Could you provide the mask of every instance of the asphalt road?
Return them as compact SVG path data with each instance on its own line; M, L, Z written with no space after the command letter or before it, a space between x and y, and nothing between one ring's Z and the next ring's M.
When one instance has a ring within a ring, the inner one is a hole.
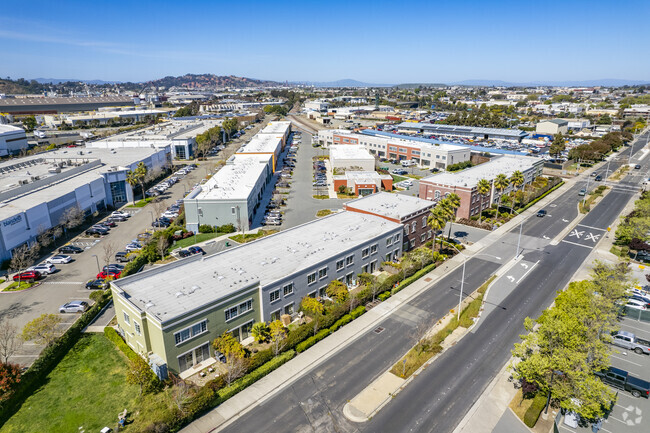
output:
M631 186L641 178L633 172L606 196L581 222L584 232L579 239L569 233L556 245L551 245L551 240L567 228L577 213L578 192L583 186L578 183L551 203L547 209L550 214L543 218L531 217L522 226L523 261L537 263L521 282L478 327L428 368L367 423L353 424L342 416L342 407L369 383L396 361L414 342L409 337L417 323L442 317L457 303L461 269L456 269L381 323L385 330L379 334L367 332L338 356L321 364L291 386L247 413L227 427L226 431L275 431L314 432L346 431L389 432L451 432L510 356L510 350L523 331L523 319L527 316L536 317L553 299L556 291L562 289L587 257L596 243L585 232L602 236L634 192L625 185ZM514 256L519 230L518 226L483 251L501 257L502 261L480 255L467 261L464 292L469 293L479 286L504 263ZM610 170L627 161L620 159L610 163ZM648 173L648 160L644 158L642 172ZM635 148L635 152L646 143L644 138Z

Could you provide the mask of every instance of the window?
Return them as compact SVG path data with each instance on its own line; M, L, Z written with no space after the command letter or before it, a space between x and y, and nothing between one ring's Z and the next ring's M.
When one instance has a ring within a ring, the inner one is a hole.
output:
M369 251L371 250L367 247L362 250L362 259L367 258L369 255Z
M240 315L251 310L252 310L252 300L247 300L249 301L244 302L239 305L239 313Z
M401 235L398 233L396 234L395 234L394 238L394 242L397 243L401 240L400 239Z
M140 325L136 322L134 320L133 324L134 323L135 332L137 335L141 335L141 330Z
M235 207L231 207L231 214L235 215L233 214L237 213L235 211Z
M354 262L354 255L349 255L351 256L346 257L346 266L349 266L353 264Z
M373 254L377 253L377 249L378 245L376 244L372 244L374 245L371 245L370 249L370 253Z
M235 307L231 307L225 310L225 320L228 321L237 317L238 315L238 310L237 306L233 306Z
M352 284L354 276L355 275L351 272L352 273L348 273L345 278L345 284L350 285Z
M202 321L182 330L177 332L174 334L176 346L183 342L207 331L207 319Z
M309 274L307 278L307 283L310 284L314 283L316 280L316 272Z
M397 260L399 256L399 250L394 250L393 255L393 260Z
M336 270L339 271L344 268L344 261L343 259L336 261Z
M425 228L427 224L427 218L428 217L424 216L422 218L422 228Z
M386 262L390 262L391 260L391 254L389 253L387 254L386 255L385 260Z
M431 239L432 235L432 230L429 230L427 233L427 238L430 239Z
M273 290L275 291L270 292L270 302L272 303L280 299L280 291L278 290Z
M394 146L389 146L389 150L391 151L395 151L398 149Z
M438 190L436 190L434 194L435 201L436 200L440 200L441 196L441 192Z
M426 234L422 234L421 237L421 242L424 243L426 239Z
M281 310L276 310L270 314L270 317L271 321L280 320Z
M414 232L416 231L417 225L417 221L413 221L411 225L411 231Z
M322 279L327 277L328 269L326 268L321 268L318 273L319 279Z
M390 237L386 239L386 246L388 246L392 245L392 237Z
M362 268L362 273L368 273L369 268L369 264L365 264Z
M294 293L294 287L293 283L289 283L289 284L283 286L283 292L285 297Z
M316 298L317 293L318 292L314 291L310 293L309 292L308 297L312 298Z
M409 234L409 226L408 224L404 226L404 230L406 236L407 235Z
M324 297L326 294L326 290L327 286L322 286L318 291L318 296L320 297Z
M292 303L290 304L285 306L284 309L284 314L288 314L290 315L294 313L294 303Z

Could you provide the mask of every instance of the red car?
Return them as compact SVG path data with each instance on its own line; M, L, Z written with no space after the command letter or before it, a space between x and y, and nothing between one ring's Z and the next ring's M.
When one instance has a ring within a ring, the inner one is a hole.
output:
M110 277L115 279L119 278L121 274L121 270L109 269L109 270L98 273L96 277L98 279L105 279Z
M13 278L14 281L33 281L37 280L41 278L41 273L38 271L24 271L24 272L14 275Z

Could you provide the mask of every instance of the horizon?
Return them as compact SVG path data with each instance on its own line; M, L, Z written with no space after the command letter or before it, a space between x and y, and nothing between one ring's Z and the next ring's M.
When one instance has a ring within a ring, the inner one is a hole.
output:
M130 4L123 2L87 5L76 0L60 4L37 1L27 11L17 5L6 7L0 21L0 40L3 44L4 67L0 72L3 77L145 82L168 76L181 76L187 73L245 77L280 82L329 82L353 80L369 84L450 84L468 81L501 81L512 84L552 82L626 81L650 83L650 62L631 41L646 41L643 18L650 10L650 3L632 0L627 6L636 13L627 17L625 28L612 29L610 3L578 1L566 4L555 1L542 5L503 1L486 5L476 0L437 5L416 1L403 8L395 8L388 2L330 2L324 11L317 5L249 1L245 6L198 1L191 5L179 5L167 1ZM443 21L438 17L458 17Z

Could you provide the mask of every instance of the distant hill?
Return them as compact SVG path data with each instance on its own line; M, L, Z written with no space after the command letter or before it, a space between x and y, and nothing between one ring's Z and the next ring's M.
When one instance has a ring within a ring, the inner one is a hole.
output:
M301 84L313 86L318 87L362 87L366 88L371 87L392 87L394 84L384 84L368 83L359 81L352 79L342 79L337 81L325 82L306 82L292 83L295 84Z
M0 94L35 94L42 93L47 90L47 86L41 84L34 80L29 81L22 78L16 80L6 79L0 79Z
M493 80L473 79L450 83L450 85L470 86L493 87L529 87L540 86L563 87L589 87L600 86L609 87L632 86L650 83L647 81L616 79L602 79L578 81L548 81L516 82L508 82L500 80Z
M46 78L35 78L34 81L43 84L59 84L69 82L73 82L77 83L80 82L90 84L94 84L98 85L119 83L121 82L117 81L112 81L96 80L98 79L92 80L68 79Z
M219 76L211 74L187 74L179 77L169 76L159 79L148 81L147 84L165 87L185 87L189 89L197 89L213 87L232 87L236 88L259 87L270 87L279 86L282 84L274 81L253 79L244 77L230 76Z
M447 86L447 84L441 83L405 83L394 86L400 89L415 89L419 87L421 88L432 87L443 87Z

